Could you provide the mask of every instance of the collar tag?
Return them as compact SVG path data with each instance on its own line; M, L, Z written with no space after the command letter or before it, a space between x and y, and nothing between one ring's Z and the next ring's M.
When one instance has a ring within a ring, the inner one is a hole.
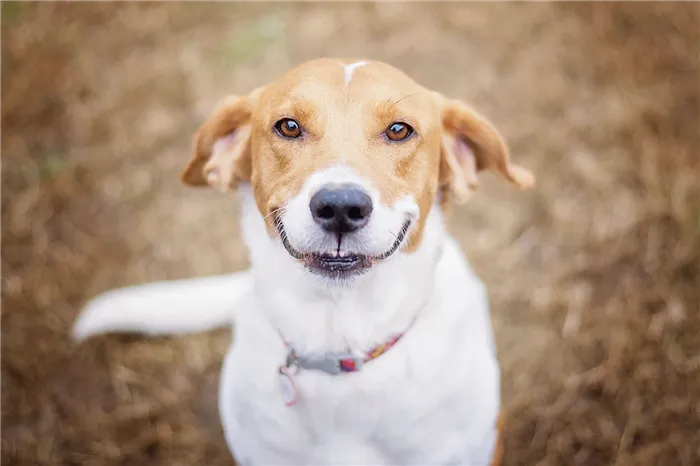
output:
M302 369L322 371L330 375L337 375L344 372L359 372L363 367L364 363L379 357L396 344L405 333L401 333L391 338L386 342L375 347L363 358L350 353L332 353L319 357L299 357L289 343L283 338L284 343L289 350L285 364L279 368L279 375L283 397L287 406L293 406L297 401L297 389L293 377ZM408 328L414 324L418 316L416 315Z
M280 367L279 372L279 378L281 386L283 399L286 406L293 406L297 401L297 391L295 383L292 375L286 367Z

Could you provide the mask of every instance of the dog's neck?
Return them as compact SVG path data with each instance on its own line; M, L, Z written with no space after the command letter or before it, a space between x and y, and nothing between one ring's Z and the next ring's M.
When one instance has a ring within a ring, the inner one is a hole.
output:
M399 253L376 265L373 269L344 285L332 285L320 277L312 275L290 256L279 242L270 238L249 189L242 189L242 231L250 252L251 270L254 275L254 293L261 312L265 314L273 328L301 354L308 355L350 351L362 355L378 344L383 343L393 335L404 332L429 303L433 295L435 271L445 233L440 208L433 208L426 221L421 245L411 254Z

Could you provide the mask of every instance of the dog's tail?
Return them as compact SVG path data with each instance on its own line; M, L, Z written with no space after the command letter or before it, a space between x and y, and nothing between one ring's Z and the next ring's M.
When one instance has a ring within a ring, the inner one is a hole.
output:
M73 337L77 340L82 340L98 334L118 332L123 333L138 333L152 335L179 334L206 331L232 324L236 305L239 300L252 285L250 271L243 271L238 273L180 280L163 281L111 290L95 297L83 308L73 328Z

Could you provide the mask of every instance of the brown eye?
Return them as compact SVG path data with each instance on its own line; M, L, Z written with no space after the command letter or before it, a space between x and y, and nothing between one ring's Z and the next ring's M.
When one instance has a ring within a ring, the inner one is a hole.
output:
M395 141L401 141L405 140L413 133L413 129L408 125L404 123L396 122L390 125L385 132L385 134L390 140Z
M285 118L280 120L275 124L275 128L280 135L286 138L294 139L300 137L302 132L300 125L296 121L292 119Z

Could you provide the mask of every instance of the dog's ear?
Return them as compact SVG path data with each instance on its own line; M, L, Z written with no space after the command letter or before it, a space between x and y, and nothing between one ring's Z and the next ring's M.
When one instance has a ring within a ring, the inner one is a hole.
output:
M211 186L223 191L233 189L241 182L250 181L252 166L250 147L251 123L252 114L260 89L256 89L251 95L243 97L233 96L226 98L198 129L193 138L191 159L181 175L182 183L193 186Z
M440 174L440 190L443 197L451 196L456 202L464 202L469 196L470 192L477 189L479 172L483 170L491 170L520 188L531 188L535 181L534 175L528 170L511 162L507 145L495 127L482 116L462 102L448 99L438 94L438 105L441 110L442 128Z

